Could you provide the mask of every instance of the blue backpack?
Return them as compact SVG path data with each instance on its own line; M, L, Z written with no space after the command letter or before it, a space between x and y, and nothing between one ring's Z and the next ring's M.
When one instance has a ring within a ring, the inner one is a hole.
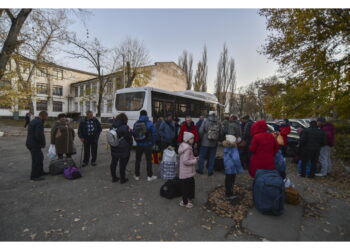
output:
M273 215L277 216L283 214L284 200L284 182L277 170L272 170L260 169L256 171L256 175L253 187L253 197L255 205L258 211L259 211L263 214L269 215Z

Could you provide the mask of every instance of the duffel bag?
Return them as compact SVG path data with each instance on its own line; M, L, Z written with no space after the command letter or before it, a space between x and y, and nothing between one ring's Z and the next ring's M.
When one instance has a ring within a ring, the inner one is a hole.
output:
M62 174L64 173L64 169L68 167L75 166L77 166L72 158L64 158L62 159L58 159L50 161L49 170L50 174L55 175Z
M182 195L181 186L181 180L177 178L176 179L170 180L169 180L162 185L160 189L160 196L165 198L170 199L174 198L179 197Z

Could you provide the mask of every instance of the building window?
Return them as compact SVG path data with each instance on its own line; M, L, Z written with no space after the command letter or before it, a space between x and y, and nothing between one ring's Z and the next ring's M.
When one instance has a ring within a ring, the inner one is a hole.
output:
M92 94L96 94L97 92L97 83L92 83L91 92Z
M112 89L113 87L112 82L108 82L107 84L106 82L106 94L112 94Z
M83 96L84 94L84 87L82 84L80 87L80 96Z
M27 99L20 99L18 100L19 110L30 110L30 104L29 104Z
M41 100L39 101L37 101L36 104L36 110L39 111L47 111L47 105L48 107L47 102L48 101Z
M53 104L53 112L62 112L63 110L63 103L61 102L54 101Z
M96 109L97 109L96 106L96 101L93 101L92 104L92 110L95 114L97 112Z
M42 77L46 77L47 75L47 69L41 68L37 68L36 72L36 76Z
M108 100L107 103L107 113L111 113L112 111L112 104L113 106L112 100Z
M85 94L88 95L92 94L91 93L91 84L89 83L87 84L86 85L85 90Z
M54 86L53 87L53 95L58 96L63 96L63 86L60 86L56 85Z
M86 108L85 106L87 112L88 111L90 110L90 101L86 101L85 104Z
M83 102L80 102L80 112L83 113Z
M75 102L74 105L74 109L77 113L79 111L78 102Z
M20 66L22 70L22 73L27 74L29 73L30 68L30 64L28 63L21 63Z
M57 70L55 70L55 76L54 74L55 79L59 80L63 80L63 70L59 69Z
M48 92L48 84L44 83L37 83L37 94L46 94L47 96Z
M79 96L79 88L78 87L74 87L74 96L77 97Z

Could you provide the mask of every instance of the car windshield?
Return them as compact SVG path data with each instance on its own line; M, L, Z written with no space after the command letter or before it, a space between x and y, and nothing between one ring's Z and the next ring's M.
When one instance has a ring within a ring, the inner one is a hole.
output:
M143 106L145 96L145 92L133 92L131 93L125 93L117 94L116 97L116 109L119 111L136 111L140 110Z

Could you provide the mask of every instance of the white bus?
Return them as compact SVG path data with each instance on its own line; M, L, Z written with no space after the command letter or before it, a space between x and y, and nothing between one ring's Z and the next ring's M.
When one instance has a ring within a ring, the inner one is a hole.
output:
M186 115L190 115L195 123L196 123L201 115L207 116L210 111L217 111L220 105L217 99L214 95L205 92L187 91L175 91L173 92L150 87L139 87L135 88L125 88L116 91L113 106L113 116L115 117L121 113L125 113L128 118L128 125L132 128L135 122L139 119L140 111L142 110L146 110L150 120L154 122L160 117L166 117L166 113L172 113L174 118L178 118L180 123L184 120Z

